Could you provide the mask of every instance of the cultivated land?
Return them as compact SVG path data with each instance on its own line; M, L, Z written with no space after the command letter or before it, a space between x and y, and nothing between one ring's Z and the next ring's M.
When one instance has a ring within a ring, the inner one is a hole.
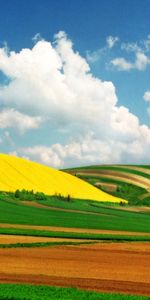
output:
M112 203L107 203L88 200L69 198L61 195L47 196L40 192L27 192L27 190L8 193L7 191L0 192L0 295L0 299L25 299L45 299L60 300L91 299L121 300L128 299L137 300L150 299L150 276L149 272L150 258L150 211L149 207L144 205L145 195L149 191L137 185L125 185L128 183L109 182L110 193L115 193L120 197L117 193L122 191L118 191L118 187L122 186L130 203L121 205ZM87 290L97 291L99 293L81 291L74 289L60 289L47 287L51 285L66 287L75 287ZM147 171L146 176L149 176L149 168L142 167L142 172ZM19 284L28 283L35 285L29 286L15 285L15 283ZM110 292L117 293L121 293L121 295L115 294L111 295ZM99 181L96 176L97 186L99 186ZM105 181L104 189L108 187ZM126 166L129 171L131 166ZM13 287L7 283L13 283ZM100 292L106 292L102 296ZM4 177L0 177L4 182ZM136 173L140 171L135 169ZM39 298L36 296L39 292ZM102 192L95 187L100 193ZM130 297L129 294L134 295Z
M0 171L1 169L0 178L0 191L5 191L14 192L18 189L20 190L24 189L36 192L42 192L48 195L53 195L60 194L63 196L70 198L77 198L94 200L99 201L106 201L119 202L124 200L117 198L97 189L91 185L69 174L50 168L46 166L13 156L2 154L0 154Z
M112 195L120 197L128 200L130 204L142 205L142 204L150 206L150 166L146 165L141 166L129 165L94 165L96 166L78 167L80 168L69 169L65 170L66 172L82 179L96 186L102 190L106 191Z
M4 198L1 194L0 209L0 230L1 234L0 255L0 266L1 264L0 279L0 283L30 283L38 285L42 284L59 286L74 287L102 292L123 293L148 296L150 294L150 278L149 274L150 254L150 243L144 241L150 240L150 216L149 212L135 212L125 211L115 206L105 206L96 202L77 200L68 201L54 198L34 201L25 201L15 198L8 194ZM66 296L62 299L74 299L74 295ZM95 294L93 299L101 299L99 294ZM92 243L93 244L81 245L76 245L82 243ZM109 299L106 293L103 299ZM50 299L55 299L53 294ZM72 243L77 243L75 245L68 245ZM75 290L75 296L79 292ZM118 295L119 299L125 299ZM65 242L68 246L63 245ZM120 239L123 243L119 243Z
M50 248L41 248L39 254L39 249L34 248L26 249L0 249L0 266L1 264L0 279L1 282L29 282L39 284L43 283L53 285L58 285L83 288L100 291L111 292L120 292L136 294L147 295L150 293L150 276L149 272L150 244L115 244L103 244L84 246L65 246Z

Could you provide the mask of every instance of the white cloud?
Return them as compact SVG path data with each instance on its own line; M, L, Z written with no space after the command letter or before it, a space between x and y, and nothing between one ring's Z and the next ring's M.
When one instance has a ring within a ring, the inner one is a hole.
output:
M150 104L150 91L146 91L144 94L143 99L144 97L144 100ZM150 115L150 108L149 106L147 110L149 115Z
M132 69L136 69L140 71L144 71L148 66L150 63L149 53L150 49L150 36L149 34L145 40L140 40L139 42L121 43L121 50L125 51L128 55L131 51L135 56L134 61L130 61L126 59L123 57L118 57L112 60L111 63L114 67L115 67L120 71L127 71Z
M104 140L100 139L94 136L94 134L89 134L83 137L81 137L77 140L73 140L68 143L64 145L58 143L48 147L38 145L38 146L20 149L18 152L19 155L23 156L25 155L32 160L38 161L44 164L58 168L62 168L68 166L75 166L95 164L116 163L123 161L125 163L136 163L138 159L138 161L145 163L150 160L150 155L149 150L147 145L150 145L150 134L149 129L145 126L141 126L139 134L137 133L137 129L135 125L131 134L129 131L130 125L126 130L131 136L127 140L126 133L124 135L125 141L123 137L119 140L120 139ZM121 123L122 127L120 129L120 136L123 128L124 129ZM133 137L134 133L136 135Z
M97 63L95 62L99 61L103 59L107 52L108 51L114 47L115 45L119 40L119 38L118 37L108 36L106 39L106 45L104 47L100 48L95 51L91 52L93 51L87 51L86 54L86 58L89 63Z
M106 39L106 40L108 47L109 49L110 47L110 49L114 47L114 46L119 40L119 38L118 37L108 36Z
M133 67L132 63L129 62L125 59L121 57L120 58L116 58L111 61L111 64L115 67L120 71L128 71L132 69Z
M136 62L135 60L134 68L140 70L140 71L145 70L148 65L150 64L150 60L145 54L141 52L137 52L136 55Z
M34 43L39 42L37 41L43 40L40 33L36 33L33 37L32 40Z
M138 41L138 42L122 43L121 45L121 49L126 51L129 52L136 52L134 53L141 52L146 53L150 51L150 35L148 35L146 39Z
M138 118L129 112L127 108L118 106L115 88L112 82L104 81L94 77L90 72L90 68L85 58L81 57L79 53L74 51L72 43L63 31L55 36L55 41L53 44L43 40L38 41L32 49L22 49L19 53L13 52L7 53L4 49L0 49L0 69L10 80L8 84L0 87L0 103L3 108L1 115L1 128L15 127L19 130L26 130L30 128L38 128L45 118L51 127L51 132L58 132L58 143L51 145L51 140L49 147L42 145L29 146L21 149L19 146L14 151L21 155L26 156L44 163L58 167L81 164L116 162L142 162L144 159L150 162L150 155L148 150L150 146L150 129L146 126L140 124ZM138 55L135 60L136 68L143 69L146 67L147 61L144 56ZM120 61L115 61L116 67L128 70L134 67L131 63L123 59ZM64 142L60 143L60 131L64 131L64 135L67 128ZM75 137L70 140L71 136ZM48 134L47 143L49 138Z
M128 61L124 58L122 57L116 58L111 61L111 64L120 71L128 71L132 69L136 69L140 71L142 71L146 69L146 68L150 63L150 59L142 52L138 52L136 53L135 62L132 62L134 63Z
M147 91L145 92L143 97L145 101L150 102L150 91Z
M103 47L102 49L98 49L98 50L92 52L88 51L87 50L86 57L87 61L90 63L95 63L100 60L103 55L105 51L105 50Z
M33 117L20 113L20 112L13 109L5 109L1 111L0 112L0 129L13 128L20 131L22 133L30 129L34 129L38 128L42 121L42 118L40 117Z
M121 49L126 51L129 52L136 52L134 53L141 52L142 51L141 47L136 43L122 43L121 45Z

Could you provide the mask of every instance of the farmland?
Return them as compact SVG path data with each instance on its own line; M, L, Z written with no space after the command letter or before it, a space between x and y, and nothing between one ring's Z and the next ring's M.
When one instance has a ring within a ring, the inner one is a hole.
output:
M77 212L74 208L74 212L57 210L51 209L46 206L42 208L31 206L26 204L22 201L7 200L1 199L0 204L0 223L20 224L39 225L47 226L68 227L99 229L112 230L132 231L137 232L150 232L149 212L136 212L124 211L120 209L116 209L115 207L94 206L94 210L95 214L90 214L90 207L93 213L93 207L91 204L95 205L95 202L90 202L90 205L88 207L89 211L84 213ZM72 202L70 202L70 209L72 206ZM69 210L69 206L67 202L67 207ZM64 207L66 202L64 200ZM79 211L79 204L78 209Z
M150 293L150 280L148 270L148 266L150 258L150 231L149 212L133 212L120 209L118 206L110 206L97 202L77 200L73 199L69 202L64 199L49 197L42 200L23 200L16 198L13 193L3 194L2 192L0 204L0 232L1 236L0 245L0 263L1 267L0 278L1 283L17 283L21 284L28 283L33 283L33 295L36 288L40 288L40 284L60 286L74 287L93 290L100 293L86 292L74 289L70 290L62 289L60 299L78 299L78 297L92 299L120 299L136 299L136 296L127 296L112 294L107 294L108 291L114 293L122 293L143 295L148 296ZM24 293L28 293L26 289L31 287L16 285L14 291L14 296L20 295L18 299L22 300ZM51 299L59 299L59 289L46 287L41 288L44 293L52 293ZM10 293L9 285L0 285L0 293L6 296L13 293L12 289ZM8 287L8 294L4 292L4 287ZM30 295L29 299L37 299L35 297ZM144 299L142 295L138 299ZM119 276L116 278L116 271ZM106 292L102 295L100 292Z
M130 204L134 205L150 205L150 166L120 165L95 165L97 166L78 167L80 168L69 169L65 170L65 171L90 183L104 191L106 191L112 195L123 198L129 201Z
M133 185L120 181L111 182L103 181L103 186L96 185L91 192L97 199L88 197L88 190L83 189L83 195L81 191L82 187L81 180L76 177L83 177L81 173L76 170L75 177L61 172L61 176L69 176L67 184L71 184L70 178L75 178L76 184L79 179L80 198L76 193L68 198L68 194L58 193L52 191L53 181L50 181L50 190L45 193L48 179L44 182L44 174L40 173L41 180L35 182L34 175L29 167L29 162L25 168L25 162L17 158L16 171L9 176L1 172L0 211L0 299L36 299L59 299L63 300L88 299L125 300L123 299L139 300L149 299L150 289L149 265L150 261L150 208L144 205L145 198L144 194L149 194L148 189L138 185ZM92 176L86 173L83 178L94 184L99 182L92 167ZM146 171L144 179L149 180L149 169L142 167L142 172ZM15 181L15 176L20 176L22 183L21 188ZM54 186L61 184L66 185L65 181L59 181L58 176ZM42 298L37 298L37 293L42 294ZM26 177L29 171L33 177ZM126 197L129 202L120 200ZM77 188L73 180L73 189ZM8 165L8 169L12 170L12 166ZM22 174L22 168L27 170ZM31 186L25 185L30 181ZM103 194L102 189L108 192ZM108 196L105 200L102 195ZM119 199L118 203L113 199ZM124 193L121 187L125 188ZM0 170L4 170L3 165Z
M14 248L0 249L0 262L1 266L0 277L0 281L4 283L6 282L23 283L42 284L60 286L76 287L80 288L106 292L119 292L131 294L149 295L150 291L149 280L149 266L148 262L150 247L150 243L127 244L129 243L100 243L102 244L91 245L46 247L40 248L40 253L38 248Z
M124 200L117 198L97 189L91 185L69 174L50 168L46 166L23 159L8 155L0 154L0 171L1 169L0 178L0 191L14 192L18 189L19 191L23 189L36 192L42 192L48 195L53 195L60 194L63 196L70 198L77 198L95 200L100 201L104 201L119 202Z

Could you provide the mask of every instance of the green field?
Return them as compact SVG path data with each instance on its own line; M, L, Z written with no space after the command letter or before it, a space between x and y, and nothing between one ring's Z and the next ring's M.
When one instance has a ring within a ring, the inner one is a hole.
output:
M19 201L1 199L0 204L0 223L21 224L38 225L42 225L70 227L84 228L103 229L118 230L129 231L150 232L150 214L145 212L132 212L120 210L113 207L96 206L95 202L93 202L92 210L94 206L94 211L100 214L90 214L85 212L84 214L76 211L72 212L68 211L57 211L45 208L40 208L24 205L23 202ZM69 202L70 210L72 207L72 202ZM68 209L69 207L67 202ZM79 211L79 205L78 208Z
M149 300L150 298L149 296L135 296L116 294L112 294L93 292L85 291L74 288L61 288L57 287L41 286L26 285L12 284L0 284L0 299L3 300Z

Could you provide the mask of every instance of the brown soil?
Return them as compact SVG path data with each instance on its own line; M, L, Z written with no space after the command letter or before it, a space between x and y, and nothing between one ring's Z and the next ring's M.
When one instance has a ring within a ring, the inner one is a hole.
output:
M9 249L0 249L0 264L1 268L0 273L0 282L20 282L66 286L71 286L100 291L116 292L120 292L133 294L150 295L150 275L149 271L150 259L150 243L115 243L109 244L100 244L91 246L62 246L50 248L31 248Z
M9 244L24 243L28 243L45 242L84 242L82 241L86 242L86 241L90 242L92 240L75 239L71 238L56 238L38 237L27 236L9 235L0 235L0 244Z
M113 184L101 182L97 182L93 185L98 186L104 188L108 191L110 192L114 192L117 191L117 184Z
M28 229L43 230L61 232L70 232L83 233L100 234L113 234L130 235L135 235L146 236L150 236L150 233L138 232L120 231L110 230L92 229L77 228L65 227L42 226L30 225L12 224L8 224L0 223L0 228L9 228L24 229Z

